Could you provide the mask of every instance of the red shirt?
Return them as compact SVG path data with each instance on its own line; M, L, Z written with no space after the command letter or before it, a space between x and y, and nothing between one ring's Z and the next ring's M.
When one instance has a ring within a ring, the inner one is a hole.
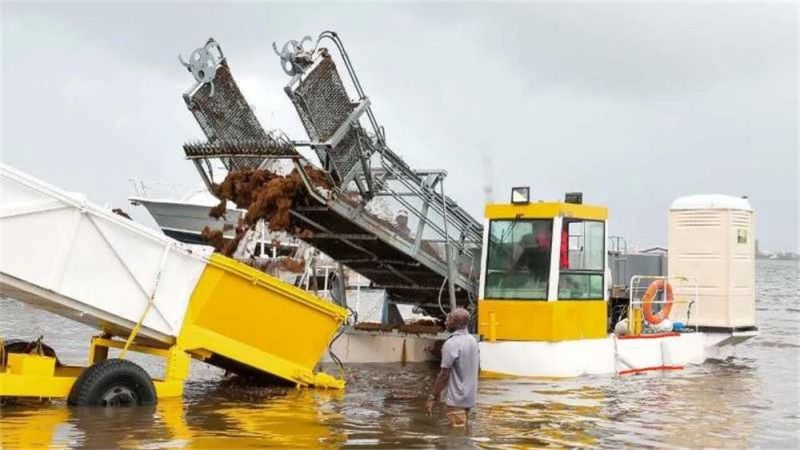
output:
M569 245L568 241L569 237L566 225L561 231L560 254L560 268L565 269L569 268L569 252L568 254ZM541 248L549 248L551 242L549 233L545 231L537 233L536 239L537 245Z
M569 237L566 225L564 226L561 233L560 254L560 268L565 269L569 268L569 264L568 241Z

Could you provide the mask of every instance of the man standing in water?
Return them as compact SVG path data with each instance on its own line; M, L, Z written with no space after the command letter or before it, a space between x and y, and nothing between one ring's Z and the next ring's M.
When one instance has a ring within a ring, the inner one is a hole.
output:
M462 427L466 426L470 409L474 407L476 403L478 381L479 361L478 345L475 339L468 332L469 315L468 311L462 308L457 308L448 314L445 323L446 327L452 334L445 342L442 348L441 369L436 378L426 406L428 415L432 415L433 403L440 398L441 393L445 389L444 400L447 410L447 418L452 427Z

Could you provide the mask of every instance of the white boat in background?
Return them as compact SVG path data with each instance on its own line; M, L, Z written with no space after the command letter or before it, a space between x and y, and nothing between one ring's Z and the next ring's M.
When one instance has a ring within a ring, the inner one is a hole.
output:
M218 219L210 218L209 211L220 203L204 186L180 196L172 194L153 196L147 195L152 189L137 180L135 184L136 194L128 197L129 202L135 206L143 206L152 217L164 234L184 243L206 245L210 242L202 237L202 231L207 227L212 230L222 230L224 240L234 239L241 217L245 216L246 210L237 208L235 204L229 201L224 216ZM269 257L290 256L302 251L299 240L283 232L270 232L266 231L258 237L257 254Z
M232 203L228 202L228 208L223 218L215 219L209 216L210 209L219 204L219 200L209 193L206 189L202 188L191 192L179 198L168 198L162 197L152 198L145 195L146 191L142 190L139 195L131 196L128 199L132 205L145 207L160 228L166 235L182 242L196 244L208 244L201 236L202 230L206 227L217 230L223 230L223 237L231 240L235 234L235 228L245 211L236 208Z

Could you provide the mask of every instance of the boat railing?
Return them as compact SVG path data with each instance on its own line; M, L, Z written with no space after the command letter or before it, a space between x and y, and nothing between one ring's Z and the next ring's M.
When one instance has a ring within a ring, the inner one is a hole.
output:
M612 273L615 275L620 274L624 274L627 267L627 263L628 247L627 242L623 236L608 236L608 249L609 257ZM612 277L612 282L616 281L617 283L612 285L612 289L616 287L624 289L625 287L623 280L617 280Z
M131 187L130 191L132 195L144 198L159 198L180 199L182 200L189 196L205 190L200 188L196 185L190 185L178 183L156 180L146 180L135 178L128 178Z
M663 308L668 304L685 305L686 320L685 325L689 326L692 313L699 314L700 306L698 292L698 281L696 277L678 276L633 275L630 282L628 311L628 333L634 335L642 334L644 321L643 313L644 305L644 296L652 284L660 280L664 283L664 287L660 287L656 292L653 299L649 300L648 303L659 305ZM673 291L673 299L669 299L667 290ZM694 325L695 331L699 331L699 325ZM675 321L674 316L667 316L670 320Z

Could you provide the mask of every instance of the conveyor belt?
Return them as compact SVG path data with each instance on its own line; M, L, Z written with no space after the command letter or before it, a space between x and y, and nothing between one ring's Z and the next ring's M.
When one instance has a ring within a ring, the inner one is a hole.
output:
M324 47L307 53L297 46L290 52L281 54L282 62L291 64L293 77L286 90L310 138L310 142L286 141L264 132L234 82L226 60L222 57L212 82L196 84L185 96L187 104L210 141L184 145L188 159L194 159L210 187L214 175L198 161L214 157L229 161L229 169L261 167L272 158L292 158L302 170L301 156L293 146L307 146L313 149L335 188L320 192L307 181L306 186L312 194L311 204L294 208L291 214L296 224L314 231L313 237L299 236L332 258L371 280L374 287L386 289L392 302L420 305L434 315L441 315L440 303L447 305L451 296L460 304L467 304L476 296L483 227L444 192L445 171L414 171L388 147L370 107L370 101L364 94L338 37L323 33L320 39L329 38L336 43L357 93L357 100L352 100L329 52ZM367 128L360 121L368 120ZM212 83L215 94L210 95Z
M184 147L187 157L193 159L208 157L216 157L221 159L227 169L231 170L256 168L263 165L263 156L289 156L297 154L289 141L264 130L242 94L231 73L227 60L222 53L221 47L210 38L205 47L194 52L206 51L200 54L206 55L207 60L194 61L195 64L206 64L207 69L213 67L214 74L212 82L197 81L183 96L185 103L196 119L209 142L188 143ZM254 154L262 157L253 158Z
M363 92L340 40L335 35L323 33L318 43L327 37L336 43L358 95L358 100L351 100L329 52L322 47L311 53L301 51L293 57L301 58L305 64L296 66L304 71L294 76L286 89L311 140L309 144L316 152L337 187L332 195L322 195L324 206L296 209L292 214L323 233L307 240L334 259L355 270L387 290L391 299L397 302L423 305L430 311L440 315L439 302L448 303L447 277L454 278L453 292L459 304L466 304L477 289L482 226L454 201L443 193L444 171L415 172L385 144L382 128L378 126L370 107L370 101ZM368 119L372 134L362 126L360 119Z
M296 208L291 212L295 219L318 231L314 236L303 239L329 256L371 280L373 287L386 289L392 301L420 305L439 316L438 300L448 304L447 289L444 285L447 268L441 247L431 244L414 254L414 243L387 226L379 227L379 223L365 214L357 217L348 216L347 211L353 211L345 205L329 202L327 206L322 205ZM460 304L467 304L472 281L469 275L472 254L458 258L463 262L456 284L456 296Z

